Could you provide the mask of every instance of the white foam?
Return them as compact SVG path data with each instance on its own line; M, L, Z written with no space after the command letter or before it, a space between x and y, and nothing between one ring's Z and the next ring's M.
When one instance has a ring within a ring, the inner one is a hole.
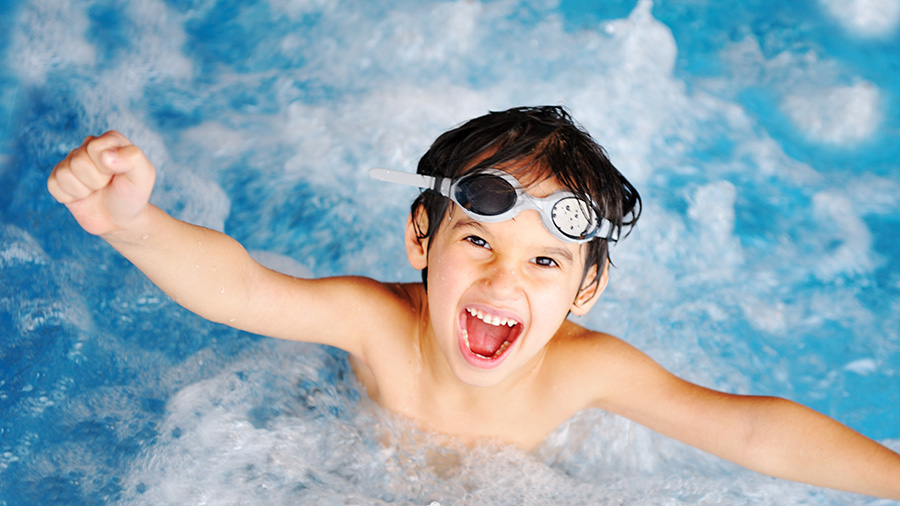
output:
M881 123L882 115L881 93L875 85L867 82L859 82L849 86L837 86L799 92L787 95L781 103L782 110L807 136L814 140L833 144L846 145L857 143L871 137Z
M639 0L627 19L607 22L603 27L604 31L613 37L616 44L621 44L622 54L625 58L622 70L632 74L641 73L639 69L656 74L670 75L674 67L677 55L677 48L671 30L652 16L653 0Z
M846 184L846 196L852 200L854 208L862 215L875 214L890 215L900 213L900 201L897 197L900 193L900 181L886 177L877 176L873 174L861 174Z
M850 73L839 60L828 58L815 51L794 51L788 48L768 58L764 55L756 38L748 36L726 46L721 53L723 61L727 64L729 72L725 78L708 80L707 85L718 93L728 95L747 88L758 87L765 88L780 97L779 106L784 115L811 141L851 147L870 138L882 124L882 111L885 107L882 90L872 83ZM741 145L758 142L755 135L741 141Z
M715 250L717 255L722 255L722 245L731 250L735 245L735 239L733 235L735 215L734 209L737 193L735 186L727 181L716 181L704 185L696 189L690 202L687 214L698 226L704 236L703 241L711 245L711 250Z
M875 38L888 36L894 33L900 23L900 0L819 0L826 13L846 31L855 35Z
M747 293L739 302L744 315L754 328L772 334L783 334L788 328L786 313L789 308L785 303L778 301L766 300L751 293Z
M839 276L853 276L871 272L881 263L872 250L872 234L848 197L835 191L822 191L813 196L813 213L821 225L821 240L835 241L836 245L830 248L826 245L822 244L823 257L817 260L814 269L820 279L830 281Z
M88 32L89 22L82 6L74 3L61 3L51 0L36 0L26 4L22 10L14 33L11 52L17 57L6 59L25 82L42 83L46 78L47 73L54 69L64 68L68 66L92 65L96 58L95 48L85 40L84 34Z
M125 62L126 74L137 71L154 73L157 78L164 77L179 80L193 77L193 63L183 54L182 49L187 39L183 27L183 17L170 9L166 2L159 0L142 0L138 2L130 2L121 4L137 28L135 36L139 37L140 42L132 53L134 58Z
M865 359L860 359L847 363L844 367L844 369L863 376L867 376L878 371L879 365L876 360L869 358L863 358Z
M329 0L270 0L270 5L273 9L277 9L290 17L294 19L300 18L305 15L324 11L336 7L336 3Z
M8 268L20 264L37 264L42 265L47 263L49 259L46 254L32 235L16 226L10 225L2 225L2 230L0 230L0 238L2 238L2 242L0 242L0 269Z

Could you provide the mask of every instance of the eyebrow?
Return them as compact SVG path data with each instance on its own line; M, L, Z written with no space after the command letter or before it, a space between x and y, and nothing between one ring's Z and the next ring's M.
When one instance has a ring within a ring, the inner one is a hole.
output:
M480 231L485 232L489 232L486 226L482 223L466 216L463 216L455 221L452 226L451 230L455 230L468 227L475 228Z
M537 249L541 250L542 256L546 256L560 258L570 263L575 263L575 258L571 251L567 248L554 246L538 246ZM482 223L467 216L464 216L453 223L451 230L455 230L463 228L473 228L482 233L490 234L488 228Z
M564 248L558 247L551 247L547 248L543 248L543 249L547 256L551 256L561 258L569 263L574 263L575 259L570 250Z

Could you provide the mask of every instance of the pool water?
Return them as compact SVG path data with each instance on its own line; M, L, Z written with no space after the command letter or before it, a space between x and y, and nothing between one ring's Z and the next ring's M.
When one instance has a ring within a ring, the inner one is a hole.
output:
M582 324L620 336L684 378L730 392L784 396L810 406L896 449L900 448L900 168L900 0L704 1L495 0L358 2L339 0L139 0L135 2L16 0L0 5L0 188L0 505L44 504L882 504L878 500L794 484L753 474L600 411L586 411L566 423L532 454L492 444L472 451L442 443L373 405L359 389L342 353L315 345L275 341L206 322L178 307L102 241L86 235L44 189L53 165L87 136L115 127L141 147L160 170L152 201L179 218L228 232L268 265L296 275L360 274L384 280L417 280L402 251L402 226L415 190L371 183L365 173L375 165L411 171L435 136L468 118L517 105L563 103L608 151L613 161L640 190L646 206L637 230L613 250L612 284Z

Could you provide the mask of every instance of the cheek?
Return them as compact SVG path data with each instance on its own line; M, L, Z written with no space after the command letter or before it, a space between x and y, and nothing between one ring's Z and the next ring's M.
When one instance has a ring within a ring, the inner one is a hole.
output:
M454 261L454 259L445 254L440 255L434 255L429 263L429 288L433 284L436 286L446 287L455 281L455 276L452 276L453 273L458 272L459 267L459 263Z
M449 287L463 282L468 275L472 267L465 254L465 250L457 245L447 244L445 237L438 237L429 253L429 290L432 282Z
M546 294L548 307L552 307L561 309L564 308L568 313L568 308L574 299L575 296L570 287L563 283L553 284L547 291Z
M428 268L428 294L433 308L442 307L456 307L456 302L464 288L468 273L467 266L457 258L447 254L433 256Z
M532 304L541 309L541 313L547 316L552 321L548 321L548 325L559 325L566 317L577 294L577 287L573 287L571 283L565 282L551 283L542 290L539 296L532 300Z

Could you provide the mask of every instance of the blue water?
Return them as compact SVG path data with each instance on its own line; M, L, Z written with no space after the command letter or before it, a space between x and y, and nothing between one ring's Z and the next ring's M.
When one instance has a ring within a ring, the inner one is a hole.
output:
M879 504L875 500L769 479L734 467L602 412L586 412L566 424L532 456L509 448L444 448L371 404L359 390L341 354L318 346L271 341L206 322L178 307L100 240L85 235L44 190L51 167L87 135L115 127L144 149L160 171L153 202L181 218L228 232L267 264L300 275L362 274L385 280L416 280L402 253L401 230L413 189L398 200L398 188L373 185L364 174L373 165L410 170L436 135L470 117L520 104L565 103L641 191L646 207L637 231L614 250L611 287L583 324L624 337L682 377L730 392L786 396L819 410L894 448L900 447L900 163L900 0L712 1L416 1L364 2L301 0L237 1L141 0L133 2L32 0L0 4L0 240L0 504L584 504Z

